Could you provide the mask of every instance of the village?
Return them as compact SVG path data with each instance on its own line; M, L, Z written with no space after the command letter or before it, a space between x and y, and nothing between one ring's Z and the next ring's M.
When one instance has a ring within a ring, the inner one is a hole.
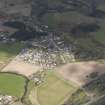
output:
M16 99L14 97L6 95L1 95L0 93L0 105L11 105L13 102L14 104L14 102Z
M59 37L56 38L56 36L53 41L52 38L48 38L50 37L48 36L47 35L44 39L44 37L40 38L44 40L40 40L43 42L37 41L39 40L32 41L30 42L32 47L31 48L27 48L23 49L21 53L20 52L19 57L25 61L26 62L34 64L41 64L39 65L43 67L43 69L52 69L57 66L61 64L64 64L68 62L72 62L76 60L75 59L73 55L73 52L72 52L75 47L71 46L73 45L67 46L65 46L62 42L62 40L61 42ZM60 43L62 45L57 45ZM58 38L59 40L59 41L57 40ZM51 39L52 40L48 40L50 39ZM62 47L57 47L60 46Z
M96 12L92 11L95 9L96 4L94 4L92 4L95 0L84 1L80 0L69 0L65 1L61 0L44 0L42 1L38 0L34 0L30 2L30 0L1 0L0 3L0 105L94 105L90 103L96 102L101 99L105 97L105 54L104 19L105 13L97 8ZM101 7L104 8L105 4ZM95 6L92 9L92 5ZM102 37L98 37L102 34Z

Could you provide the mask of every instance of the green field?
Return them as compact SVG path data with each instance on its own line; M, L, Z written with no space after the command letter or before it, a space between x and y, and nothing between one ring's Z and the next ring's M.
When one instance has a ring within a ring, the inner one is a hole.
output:
M101 24L99 25L101 25L100 30L99 30L95 33L94 37L96 40L104 45L105 45L105 20L103 20Z
M12 95L10 96L15 96L19 98L23 95L24 91L24 87L26 79L21 76L20 76L13 74L4 73L0 73L0 93L5 94Z
M49 13L44 15L42 19L42 21L45 25L46 24L51 28L55 30L59 29L60 31L64 31L68 29L66 28L70 29L78 24L86 22L84 23L90 23L94 22L94 19L90 17L85 16L77 12L73 12L69 11L71 12L67 12L59 13L60 12L54 13Z
M61 105L65 100L69 95L70 97L70 93L71 95L76 89L74 86L68 83L61 79L52 72L48 73L48 74L45 82L37 88L37 94L38 102L42 105Z
M10 58L15 56L19 53L23 46L23 44L17 42L17 43L10 44L6 44L0 43L0 62L4 62L8 60Z

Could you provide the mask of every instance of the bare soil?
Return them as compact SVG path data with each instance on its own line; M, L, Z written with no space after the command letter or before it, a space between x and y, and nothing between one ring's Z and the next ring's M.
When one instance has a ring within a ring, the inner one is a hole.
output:
M15 58L15 59L10 62L5 68L3 68L2 72L12 72L24 75L28 77L29 76L38 71L42 69L41 67L37 65L33 65L28 63L26 63L20 59Z
M82 85L83 85L91 79L86 76L88 76L92 73L94 72L98 72L99 74L100 75L105 73L105 64L101 64L97 62L92 62L94 61L90 62L83 62L73 63L67 64L63 66L56 69L56 71L66 79L74 82L81 86Z

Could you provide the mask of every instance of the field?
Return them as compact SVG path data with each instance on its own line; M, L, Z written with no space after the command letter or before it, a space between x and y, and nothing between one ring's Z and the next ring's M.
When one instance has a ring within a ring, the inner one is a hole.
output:
M71 63L63 66L57 69L57 73L58 72L66 79L71 81L71 80L79 85L83 85L87 82L91 80L91 78L88 78L89 75L94 72L98 72L100 74L104 74L105 72L105 64L101 64L96 62L80 62L76 63Z
M42 19L43 23L46 24L53 29L57 30L58 29L61 31L68 32L67 29L68 29L70 33L71 28L77 25L77 24L84 23L84 22L87 23L93 23L95 20L93 18L85 16L77 12L73 12L69 11L71 12L67 12L59 13L61 12L53 13L49 13L44 15Z
M66 40L65 38L64 40L66 44L68 39L69 40L68 43L73 44L78 48L75 52L77 52L76 55L76 56L80 56L76 59L83 60L83 61L89 59L89 60L96 59L104 59L104 53L102 45L104 46L105 44L105 34L104 36L105 30L105 13L103 13L103 16L98 18L97 16L95 17L93 17L89 15L84 15L83 8L79 7L78 10L73 11L67 10L69 11L63 11L63 9L60 9L61 11L51 12L45 13L41 19L43 23L44 24L48 25L51 30L58 32L60 32L61 36L62 36L63 33L65 37L67 36ZM63 4L62 1L63 0L57 0L51 1L53 0L48 0L49 5L54 4L52 5L56 4L60 5L60 3ZM102 12L105 10L105 6L104 2L103 4L101 3L98 7L97 5L97 9ZM78 55L84 55L84 57L78 58L81 56ZM83 0L78 0L81 1ZM72 31L75 30L74 32ZM80 8L80 12L79 10ZM100 51L101 49L101 53ZM97 27L99 28L96 28Z
M21 74L28 77L29 76L36 72L41 70L42 68L41 67L37 65L33 65L28 63L26 63L19 58L17 57L11 61L8 65L1 70L3 72L13 72L19 74Z
M1 73L0 76L0 93L5 94L12 95L10 96L15 96L19 98L21 98L24 92L24 88L26 79L21 76L15 75L16 74L5 73Z
M3 62L4 60L4 62L8 60L6 59L8 59L15 56L19 53L23 46L23 44L16 42L18 43L6 44L0 43L0 62Z
M104 36L105 30L105 20L103 20L103 22L101 24L100 30L95 33L94 37L96 40L104 45L105 45L105 34Z
M76 90L76 86L75 88L72 84L68 83L61 79L57 76L56 77L55 73L51 72L47 74L47 77L44 83L38 87L37 88L37 97L39 104L44 105L61 105L68 97L69 96Z
M24 45L19 42L13 44L9 43L8 44L0 43L0 70L4 73L0 73L0 94L7 94L18 98L23 100L21 101L28 104L26 105L87 105L88 101L93 103L88 105L105 105L105 96L100 98L101 95L102 97L105 93L105 74L105 64L99 63L97 62L105 59L105 3L97 4L95 14L90 12L91 6L87 8L86 4L90 2L92 0L87 0L85 5L81 2L85 0L74 0L74 4L71 0L43 0L43 2L40 1L38 2L35 1L35 9L34 7L31 15L36 18L39 18L31 21L36 21L38 20L38 24L42 23L41 24L41 28L39 24L37 28L44 30L44 25L48 25L45 30L52 33L56 36L60 37L62 44L57 46L62 48L64 45L65 49L70 45L70 51L75 59L76 62L71 63L67 54L64 50L62 57L70 63L57 68L55 71L47 71L45 78L41 78L42 83L40 84L35 83L35 79L37 82L37 76L31 81L26 82L26 78L38 71L43 69L39 66L29 64L18 59L18 57L14 58L20 51ZM17 7L13 9L10 8L13 13L17 12ZM21 4L19 11L26 6ZM24 10L22 10L22 14L27 11L28 7ZM22 104L17 102L13 105L20 105ZM19 74L21 74L27 77L25 78L17 74ZM3 72L15 72L16 74L8 73ZM60 62L59 56L57 60ZM35 16L33 12L33 10L35 12ZM31 28L29 25L29 31ZM59 43L55 41L57 45ZM75 47L72 50L72 46ZM23 19L26 21L28 19ZM12 57L14 59L11 61ZM92 61L96 59L97 61ZM34 6L34 2L33 4L32 6ZM25 34L21 34L24 36ZM25 14L28 15L30 14Z
M20 52L24 45L18 42L10 44L8 44L0 43L0 69L1 69L14 57Z

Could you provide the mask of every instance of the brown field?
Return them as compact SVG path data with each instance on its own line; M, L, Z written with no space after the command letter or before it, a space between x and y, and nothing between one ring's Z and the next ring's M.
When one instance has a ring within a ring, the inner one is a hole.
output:
M12 72L20 74L27 76L27 77L40 70L41 70L41 67L36 65L31 65L33 64L26 63L19 59L15 59L13 60L4 68L3 68L2 72Z
M90 78L87 78L88 75L94 72L98 72L100 74L98 75L105 73L105 64L101 64L96 62L82 62L78 63L73 63L67 64L63 66L56 69L56 71L66 79L74 82L78 84L79 85L83 85L90 80L88 79Z

